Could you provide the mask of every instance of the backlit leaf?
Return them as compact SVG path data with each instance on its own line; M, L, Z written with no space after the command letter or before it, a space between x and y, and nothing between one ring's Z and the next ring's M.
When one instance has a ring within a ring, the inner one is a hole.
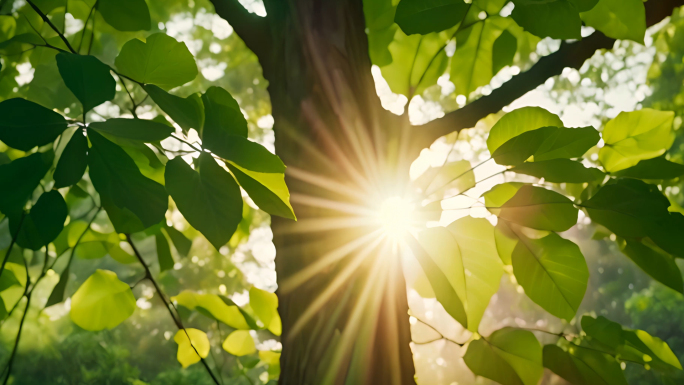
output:
M542 356L542 348L532 332L511 328L504 328L494 332L491 336L470 342L463 358L466 364L474 374L488 378L504 385L536 385L543 375Z
M242 187L258 207L269 214L297 220L289 201L290 194L284 180L284 174L278 173L266 173L251 171L241 167L229 161L227 165Z
M674 116L674 112L643 109L638 111L628 112L621 112L617 117L606 123L602 134L605 145L599 150L599 160L608 172L616 172L637 165L639 161L660 156L672 145L674 138L672 127Z
M114 328L133 314L136 307L136 301L130 287L125 283L120 281L114 272L98 269L81 285L71 299L70 317L74 323L86 330L95 331Z
M248 331L244 330L238 330L231 333L224 341L222 345L223 349L229 353L233 355L238 357L250 354L257 352L256 351L254 340Z
M589 272L584 258L578 246L572 242L562 238L554 232L540 239L531 239L521 235L512 255L512 266L517 281L523 288L527 296L551 314L569 321L574 317L586 291L589 276Z
M208 356L210 349L210 343L206 333L200 330L192 328L185 328L177 332L174 337L174 341L178 344L177 359L181 365L185 368L200 361L202 358L206 358Z
M279 157L271 152L263 146L244 137L235 135L229 135L223 140L212 145L209 149L217 155L247 170L264 173L285 173L285 166Z
M491 154L503 144L509 140L525 132L535 130L539 128L551 126L556 127L562 127L563 123L557 115L553 114L542 108L538 107L523 107L510 112L503 116L492 128L487 139L487 146Z
M585 24L600 31L609 37L616 39L625 39L634 41L643 44L646 27L645 8L642 0L600 0L591 10L582 13L581 17Z
M278 304L278 298L275 293L268 292L254 287L252 287L249 292L250 298L250 305L259 319L260 319L266 328L274 334L278 336L281 334L282 330L281 320L277 310Z
M232 306L225 303L218 295L212 294L200 294L185 290L175 297L171 297L171 300L176 302L180 305L190 310L203 310L205 315L208 315L231 327L238 329L248 329L250 328L243 315L240 311L237 306Z
M198 73L197 66L193 57L186 45L163 33L157 33L147 37L146 42L136 39L129 40L121 50L115 61L116 66L120 73L142 83L157 85L163 89L170 89L184 84L195 79Z

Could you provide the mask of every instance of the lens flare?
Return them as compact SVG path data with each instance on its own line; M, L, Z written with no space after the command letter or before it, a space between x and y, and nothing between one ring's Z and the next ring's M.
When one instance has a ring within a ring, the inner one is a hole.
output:
M379 206L377 214L377 219L383 231L388 238L394 241L400 241L416 226L415 208L415 204L408 199L397 196L393 196L384 200Z

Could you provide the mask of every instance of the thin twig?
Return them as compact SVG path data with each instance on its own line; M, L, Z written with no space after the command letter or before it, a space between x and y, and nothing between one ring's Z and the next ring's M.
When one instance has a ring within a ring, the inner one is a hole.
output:
M0 277L1 277L4 271L5 267L15 243L22 226L26 213L22 211L22 214L16 233L12 238L11 242L5 254L5 256L0 267Z
M204 358L199 354L182 322L175 306L166 299L165 295L154 278L147 264L144 260L131 239L130 234L126 234L127 241L133 250L135 255L145 270L145 276L153 285L157 293L179 330L183 330L186 335L191 346L199 358L201 362L215 383L217 385L221 385ZM175 314L171 309L172 307L176 310Z
M440 337L432 340L420 342L412 341L415 344L421 345L423 344L427 344L441 340L444 340L452 343L462 347L466 344L465 343L461 343L450 338L446 336L433 326L428 323L427 322L420 319L414 315L410 315L414 318L419 322L427 326L437 333L438 333Z
M57 33L60 38L65 44L70 51L75 54L77 53L73 48L67 39L64 35L51 21L46 14L41 11L31 0L27 0L27 2L34 10L43 20L45 22Z

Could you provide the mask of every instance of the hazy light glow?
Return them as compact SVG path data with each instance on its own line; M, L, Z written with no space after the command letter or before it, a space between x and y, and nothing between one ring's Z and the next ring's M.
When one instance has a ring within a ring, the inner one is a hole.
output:
M408 199L397 196L393 196L384 200L379 206L377 214L377 219L383 231L390 240L397 241L401 240L416 227L415 204Z

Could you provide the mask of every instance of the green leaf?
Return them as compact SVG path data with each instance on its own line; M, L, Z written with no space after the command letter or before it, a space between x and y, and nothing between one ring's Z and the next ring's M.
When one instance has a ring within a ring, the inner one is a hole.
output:
M231 327L238 329L248 329L250 328L245 318L237 306L226 304L218 295L210 294L200 294L185 290L175 297L171 297L171 300L190 310L204 310L203 314L207 315Z
M284 174L278 173L266 173L251 171L241 167L231 162L225 163L238 181L241 187L246 191L257 206L262 210L270 214L296 220L296 217L289 201L290 194L284 180Z
M394 24L383 33L389 35L385 47L385 55L389 57L387 63L381 62L381 72L393 92L409 97L423 93L427 88L436 84L439 77L443 75L447 67L449 59L444 49L447 43L452 37L457 27L445 31L423 35L414 35L408 36Z
M249 290L250 300L250 305L256 315L261 321L267 329L277 336L281 335L282 331L281 319L277 311L278 305L278 298L276 294L253 287Z
M237 102L227 91L219 87L210 87L202 96L202 101L204 106L205 118L201 135L204 146L213 151L213 148L220 148L225 142L229 142L231 136L241 136L246 138L248 134L248 129L247 122Z
M556 127L562 127L563 123L557 115L553 114L542 108L538 107L524 107L508 113L501 118L492 128L487 139L487 147L492 154L503 144L509 140L525 132L535 130L539 128L551 126Z
M245 169L256 172L267 173L284 173L286 168L284 164L278 156L272 153L263 146L244 137L235 135L227 135L224 140L213 143L210 148L206 143L206 147L219 156Z
M60 233L63 229L68 213L68 208L61 194L57 190L52 190L42 194L36 203L31 209L29 213L24 216L22 221L22 215L18 213L10 216L10 228L12 235L16 237L16 241L19 246L32 250L38 250L52 242Z
M581 327L588 336L613 350L624 344L623 330L620 324L613 322L602 316L595 318L584 315L581 320Z
M586 291L589 275L587 264L578 246L572 242L562 238L554 232L540 239L531 239L524 236L519 236L519 241L512 254L512 266L517 281L523 288L527 296L551 314L569 321L574 317Z
M192 169L181 157L177 157L167 163L165 175L166 183L166 188L180 211L189 223L206 237L217 250L229 241L242 218L242 209L243 203L239 186L230 174L221 167L217 163L208 153L202 153L199 158L198 163L199 172Z
M179 255L186 257L189 253L192 246L192 241L186 237L183 233L171 226L164 227L164 229L169 237L173 243Z
M605 145L599 152L599 160L607 172L616 172L637 165L641 160L653 158L660 156L672 145L674 138L672 128L674 113L669 111L659 111L651 109L643 109L638 111L628 112L621 112L617 117L606 123L602 134Z
M552 160L533 162L527 162L513 168L510 170L516 173L530 175L539 178L544 178L547 182L556 183L583 183L588 182L601 181L605 178L605 174L597 168L586 168L582 163L567 159L552 159Z
M82 328L91 331L97 331L105 329L112 329L132 315L136 307L136 301L130 287L125 283L119 280L115 272L98 269L81 285L71 299L70 319Z
M184 84L195 79L198 73L197 66L193 57L186 45L163 33L156 33L147 37L146 43L134 38L124 45L116 59L115 63L120 73L142 83L153 84L165 89L170 89Z
M61 274L59 280L57 284L53 289L45 305L45 308L58 304L64 301L65 295L66 287L68 283L70 271L70 263Z
M183 98L173 95L154 85L145 85L144 89L150 96L155 103L175 122L187 133L192 128L198 131L202 128L204 121L204 109L201 97L197 94L192 94L185 98Z
M684 258L684 240L681 236L684 232L684 215L678 212L669 212L667 216L663 211L663 216L655 220L655 222L648 225L647 234L653 241L657 245L668 253L680 258Z
M646 28L645 11L644 3L640 0L600 0L591 10L582 13L581 17L585 24L595 28L611 38L632 40L643 45Z
M2 116L2 120L0 120L0 141L4 142L7 146L23 151L28 151L37 146L42 146L52 142L67 128L67 122L60 114L27 100L19 98L14 98L0 102L0 116Z
M497 215L501 212L501 207L517 193L526 184L518 182L509 182L496 185L490 190L484 193L483 196L485 199L485 204L487 208L492 214Z
M416 34L425 35L432 32L439 32L451 28L460 22L465 15L469 7L463 0L401 0L396 8L395 21L407 35Z
M649 236L650 230L660 220L667 219L670 202L656 187L635 179L619 179L600 188L592 198L584 202L583 206L593 221L602 225L619 236L631 238L637 238Z
M56 55L56 60L59 72L66 85L76 97L83 104L83 111L86 112L99 105L114 98L116 91L116 82L112 76L109 67L93 56L87 55L80 55L63 52Z
M542 356L542 348L532 332L511 328L504 328L494 332L490 337L471 341L463 358L468 367L476 375L491 379L503 385L536 385L543 375Z
M145 0L98 0L98 5L97 9L108 24L120 31L132 31L149 30L151 27L150 13Z
M248 355L256 352L255 344L253 339L249 332L245 330L238 330L231 333L224 341L222 345L223 349L229 353L233 355L238 357Z
M167 125L150 120L117 118L113 118L102 122L96 122L90 123L88 127L102 134L119 138L145 142L158 142L168 137L174 132L173 128Z
M580 12L585 12L590 10L595 7L599 0L570 0Z
M199 362L201 358L205 358L209 355L210 349L210 343L206 333L200 330L192 328L187 328L179 330L174 337L174 341L178 344L177 359L184 369L195 363Z
M572 1L568 0L513 0L515 7L511 15L513 20L527 31L542 38L546 37L550 37L554 39L580 39L582 22L580 18L579 13Z
M613 173L615 176L649 180L667 180L681 177L684 173L684 165L672 162L661 157L641 161L635 166Z
M670 371L673 369L682 370L682 366L677 357L666 343L659 338L651 336L650 334L642 330L635 330L625 329L622 334L625 339L625 347L619 351L620 355L626 358L641 362L659 370Z
M57 164L53 177L55 182L54 188L61 188L74 185L82 179L87 167L87 163L88 141L82 130L78 129L72 136L70 140L64 149Z
M469 161L457 161L447 163L439 167L432 167L427 170L418 178L413 183L414 186L422 191L427 196L431 196L435 195L442 196L446 190L453 191L453 193L461 193L466 191L475 186L475 176Z
M619 363L612 357L606 354L590 349L572 345L565 351L561 347L554 345L546 345L543 349L543 360L544 366L572 384L577 385L627 385L624 375Z
M452 223L446 228L437 227L425 230L419 234L419 241L426 253L446 277L450 285L456 293L467 315L467 325L462 322L463 317L459 315L461 319L455 318L471 331L477 331L479 323L492 296L497 292L503 271L503 267L499 258L495 243L493 226L486 220L481 218L464 217ZM446 308L457 305L441 302L438 291L447 289L436 287L429 271L425 271L438 299Z
M168 270L173 269L175 263L167 240L163 234L159 233L155 235L156 249L160 271L163 272Z
M600 139L598 132L592 127L573 128L557 127L544 127L524 132L508 140L492 152L492 157L498 164L507 165L518 165L529 159L536 161L541 161L568 158L578 158L582 156L592 147L597 144Z
M677 265L671 256L635 240L628 239L621 244L622 252L638 265L641 269L654 279L663 284L681 293L684 293L684 285L682 279L682 275Z
M130 222L132 216L140 221L145 228L156 224L165 219L165 213L168 207L168 196L163 186L143 176L133 160L122 148L111 142L93 130L89 130L88 135L92 145L88 156L89 174L93 185L100 195L103 205L111 219L124 216L129 219L120 221L111 220L120 233L123 229L121 225L117 227L117 223Z
M576 224L578 216L578 209L574 207L573 202L564 196L553 191L544 188L527 185L520 188L515 195L502 206L498 217L528 227L539 230L558 231L566 231Z
M502 69L507 66L512 65L517 48L517 38L512 33L505 29L495 41L492 48L492 73L497 74Z
M450 79L456 87L456 93L468 96L472 92L481 86L488 85L494 74L493 51L495 42L512 23L510 19L497 16L493 16L476 23L458 32L456 36L457 44L456 52L452 58Z
M43 177L51 167L54 155L51 151L46 153L35 153L23 158L19 158L7 164L0 165L0 211L6 215L21 211L33 192L38 186Z

